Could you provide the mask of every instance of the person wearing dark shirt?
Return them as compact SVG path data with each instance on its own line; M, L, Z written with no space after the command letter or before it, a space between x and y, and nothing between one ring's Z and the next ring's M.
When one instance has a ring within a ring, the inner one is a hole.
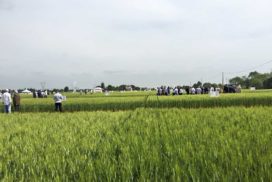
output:
M16 89L15 92L13 96L13 100L14 110L15 112L19 112L20 110L20 99L21 101L20 95Z

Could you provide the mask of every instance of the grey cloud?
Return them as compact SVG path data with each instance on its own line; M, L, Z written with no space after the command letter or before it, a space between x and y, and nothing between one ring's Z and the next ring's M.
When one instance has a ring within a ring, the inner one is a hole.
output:
M125 74L129 72L125 70L104 70L103 73L107 75L111 75L120 74Z
M12 0L0 0L0 10L5 10L10 11L14 9L15 7L15 6Z
M204 82L223 71L230 72L234 69L243 70L250 62L253 66L271 58L272 34L272 25L270 20L272 16L268 0L261 1L257 3L253 0L249 2L233 0L226 1L220 0L215 1L155 0L139 0L135 1L119 0L81 0L77 1L53 0L0 0L1 15L0 20L0 63L6 66L1 71L0 87L40 87L40 82L46 80L48 87L59 87L70 86L75 80L78 87L90 87L103 81L107 84L120 84L124 83L145 86L155 86L163 84L173 85L178 84L186 84L197 81L203 77ZM16 4L16 10L11 13L3 12L14 9ZM220 78L213 78L219 82Z
M0 57L0 62L1 64L6 63L10 62L9 61L9 59L1 58Z
M38 76L45 75L45 73L40 71L35 71L33 72L29 75L34 75Z
M268 36L271 36L272 34L272 27L270 27L265 29L259 30L257 30L252 32L248 34L248 38L260 38Z
M173 21L148 21L144 22L134 22L118 23L113 25L113 27L120 30L129 31L142 31L159 30L166 30L174 28L178 28L178 23Z

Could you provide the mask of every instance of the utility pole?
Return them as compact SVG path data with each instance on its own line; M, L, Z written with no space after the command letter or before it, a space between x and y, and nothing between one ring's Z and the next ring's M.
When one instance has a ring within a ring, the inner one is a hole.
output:
M72 85L73 89L73 93L76 93L77 86L76 88L77 81L74 81Z
M222 72L222 86L224 86L224 72Z
M45 81L44 81L39 84L41 84L41 88L44 92L45 91L46 83Z

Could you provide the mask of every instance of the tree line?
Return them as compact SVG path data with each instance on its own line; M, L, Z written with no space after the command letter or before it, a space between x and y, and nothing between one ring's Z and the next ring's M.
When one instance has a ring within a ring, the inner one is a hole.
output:
M237 84L241 86L243 88L247 88L254 87L257 89L271 89L272 87L272 72L270 73L260 73L256 71L252 72L250 72L248 76L240 76L242 77L237 76L233 78L232 78L228 81L233 84Z
M238 76L234 77L229 80L229 83L232 84L240 85L242 88L247 89L251 87L255 87L257 89L272 89L272 72L268 73L260 73L256 71L252 71L254 72L250 72L247 76ZM106 86L104 82L97 86L101 87L104 90L110 91L114 91L135 90L145 90L149 88L142 88L138 86L132 85L128 85L122 84L124 85L115 86L110 84ZM224 86L221 84L207 82L203 83L199 81L198 82L193 84L189 86L184 85L182 86L177 86L177 87L185 89L190 87L199 88L197 87L209 88L213 87L214 88L221 88ZM52 90L49 90L53 92L58 90L62 92L66 92L71 91L69 87L67 86L63 89L50 89ZM28 89L32 92L36 90L37 89L31 88ZM18 89L19 92L23 90L24 89ZM153 91L156 88L152 88ZM83 90L85 89L81 89L79 90Z

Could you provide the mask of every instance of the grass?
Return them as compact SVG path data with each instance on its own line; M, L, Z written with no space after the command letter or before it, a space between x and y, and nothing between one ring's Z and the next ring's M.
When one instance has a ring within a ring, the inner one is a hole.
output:
M109 112L101 112L53 113L37 113L15 114L10 115L0 114L0 178L4 181L141 181L228 181L272 181L272 124L271 107L228 107L226 108L192 109L137 109L133 111Z
M132 110L145 107L146 108L214 108L219 107L242 106L248 107L257 106L270 106L272 103L272 92L267 91L265 92L256 93L251 93L247 92L238 94L222 94L217 98L212 98L207 95L192 95L170 96L156 96L154 92L143 92L121 93L116 93L106 96L102 94L84 95L74 94L68 93L67 97L67 101L63 102L64 109L66 112L85 111L109 111ZM36 99L23 96L21 103L21 112L54 112L54 103L52 97L41 99ZM1 105L0 108L3 112L3 105Z

